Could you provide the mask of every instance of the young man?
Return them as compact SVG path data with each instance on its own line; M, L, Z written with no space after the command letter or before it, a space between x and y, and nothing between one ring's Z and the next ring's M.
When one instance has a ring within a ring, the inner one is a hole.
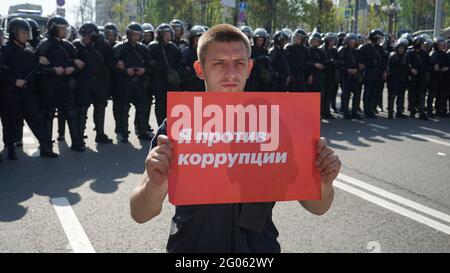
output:
M177 206L167 247L167 252L280 252L280 246L277 240L278 232L272 220L272 210L275 204L275 203L232 204L201 205L191 206ZM242 92L253 65L250 56L250 45L248 39L235 27L225 24L214 27L204 33L200 39L198 48L199 60L193 64L198 76L205 81L207 92L223 91L228 92ZM144 223L155 217L161 212L162 204L167 194L168 187L167 176L172 158L172 145L165 134L164 123L154 140L153 147L146 160L146 169L141 183L133 192L130 200L131 214L134 220L139 223ZM332 184L338 173L341 165L339 158L326 144L324 139L320 139L317 144L317 153L316 166L321 174L322 186L322 200L316 201L300 201L303 207L314 214L322 215L329 209L333 200L334 192Z

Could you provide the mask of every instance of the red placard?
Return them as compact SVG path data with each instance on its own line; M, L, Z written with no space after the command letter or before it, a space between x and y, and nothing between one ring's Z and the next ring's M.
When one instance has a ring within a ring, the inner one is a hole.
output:
M175 205L262 202L298 200L317 200L321 198L320 175L316 170L314 163L316 156L316 143L320 136L320 93L230 92L168 92L167 130L168 136L172 142L174 155L171 166L172 170L168 177L169 189L169 201Z

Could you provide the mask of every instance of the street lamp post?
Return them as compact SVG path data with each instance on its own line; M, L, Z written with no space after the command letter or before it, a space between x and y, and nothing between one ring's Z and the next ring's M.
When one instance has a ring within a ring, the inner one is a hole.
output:
M395 0L390 0L390 4L388 5L384 5L380 8L388 15L388 32L390 35L394 35L393 26L395 22L395 27L396 29L397 21L397 16L399 12L400 12L402 8L401 8L400 4L396 3Z

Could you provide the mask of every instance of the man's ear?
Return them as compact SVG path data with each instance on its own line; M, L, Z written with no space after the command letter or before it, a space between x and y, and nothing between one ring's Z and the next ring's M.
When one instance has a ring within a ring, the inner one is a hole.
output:
M251 72L254 65L253 59L249 59L247 71L248 75L247 73L247 80L249 77Z
M204 73L202 68L201 65L200 61L195 61L193 65L193 66L198 78L202 80L204 80Z

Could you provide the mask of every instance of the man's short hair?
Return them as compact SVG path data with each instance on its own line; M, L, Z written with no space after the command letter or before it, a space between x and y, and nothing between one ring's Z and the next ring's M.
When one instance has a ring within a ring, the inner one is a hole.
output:
M250 42L247 36L240 30L236 27L232 25L228 24L220 24L210 28L207 32L203 33L199 40L197 49L197 53L199 58L199 60L202 65L204 64L208 46L214 42L230 42L241 41L245 46L248 52L249 59L251 54L251 49Z

